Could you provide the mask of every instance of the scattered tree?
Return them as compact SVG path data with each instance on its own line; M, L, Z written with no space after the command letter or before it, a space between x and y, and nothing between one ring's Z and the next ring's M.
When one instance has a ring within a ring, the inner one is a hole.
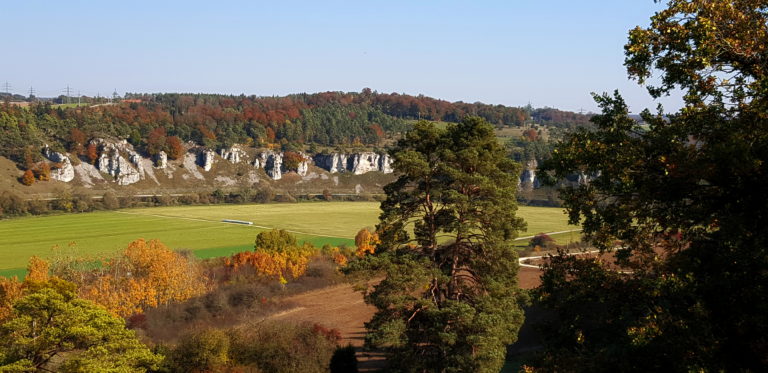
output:
M24 185L29 186L33 184L34 184L35 180L36 180L33 172L30 168L23 173L22 180L21 180Z

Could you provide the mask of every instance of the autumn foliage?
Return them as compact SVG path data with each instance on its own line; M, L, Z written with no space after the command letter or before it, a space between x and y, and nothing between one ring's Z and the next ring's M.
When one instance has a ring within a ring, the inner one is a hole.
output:
M256 238L255 251L238 253L227 259L225 263L234 273L243 268L249 268L255 271L257 276L264 279L274 279L284 284L303 275L306 271L310 258L318 252L311 244L298 245L294 236L283 230L273 230L260 233Z
M182 143L181 139L177 136L171 136L167 138L166 143L169 158L174 159L178 159L182 157L186 151Z
M171 250L159 241L139 239L130 243L123 253L109 261L93 278L80 285L81 296L104 306L112 312L124 317L139 313L148 308L168 304L173 301L182 301L204 293L208 289L200 270L195 262Z
M23 184L29 186L35 183L35 176L32 170L26 170L23 175L21 180Z
M357 248L356 255L361 258L367 254L373 254L375 251L376 245L380 243L378 233L372 232L367 228L363 228L357 233L355 237L355 244Z

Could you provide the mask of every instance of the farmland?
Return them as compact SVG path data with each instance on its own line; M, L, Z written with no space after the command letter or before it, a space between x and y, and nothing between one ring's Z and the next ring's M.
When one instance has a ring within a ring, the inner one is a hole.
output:
M160 207L50 216L25 217L0 221L0 275L20 275L30 256L52 257L58 251L81 256L96 256L116 252L137 238L159 239L173 249L190 249L200 258L217 257L251 249L256 234L264 229L277 228L292 231L300 241L308 241L319 247L327 242L333 245L352 244L355 233L361 228L376 225L379 211L377 202L317 202L313 203L288 204L219 205ZM518 214L528 221L528 231L519 234L524 237L538 233L571 230L561 209L521 206ZM578 239L578 233L567 233L554 236L561 242L566 242L571 238ZM254 226L222 223L223 219L251 221Z

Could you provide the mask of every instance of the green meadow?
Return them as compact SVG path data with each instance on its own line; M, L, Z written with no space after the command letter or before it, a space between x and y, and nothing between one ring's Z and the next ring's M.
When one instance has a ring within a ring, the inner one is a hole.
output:
M161 207L62 215L25 217L0 221L0 276L21 275L30 256L53 257L59 252L87 257L113 253L127 246L129 242L139 238L158 239L171 248L192 250L199 258L219 257L250 249L257 233L266 229L279 228L291 231L302 241L310 242L319 247L327 243L334 245L354 245L354 236L360 228L376 226L380 205L376 202L313 202L315 203L283 204L222 205ZM521 206L517 214L528 221L528 231L520 233L521 237L538 233L570 230L576 228L568 225L563 209ZM578 232L553 235L560 243L579 238ZM224 219L251 221L254 226L224 223Z

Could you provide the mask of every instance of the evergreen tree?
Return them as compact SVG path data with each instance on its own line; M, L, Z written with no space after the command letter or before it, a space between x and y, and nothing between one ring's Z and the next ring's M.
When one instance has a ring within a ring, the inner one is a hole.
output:
M515 215L516 207L515 192L520 168L508 158L495 138L492 126L480 118L472 117L442 130L431 123L420 122L400 141L392 153L398 179L384 188L388 198L381 205L382 211L377 229L381 241L375 253L349 265L347 272L354 279L384 278L378 284L366 289L365 300L378 309L368 326L367 344L388 350L390 367L394 371L423 372L498 372L503 363L507 345L514 342L523 319L521 306L527 299L517 286L517 256L510 241L526 224Z

